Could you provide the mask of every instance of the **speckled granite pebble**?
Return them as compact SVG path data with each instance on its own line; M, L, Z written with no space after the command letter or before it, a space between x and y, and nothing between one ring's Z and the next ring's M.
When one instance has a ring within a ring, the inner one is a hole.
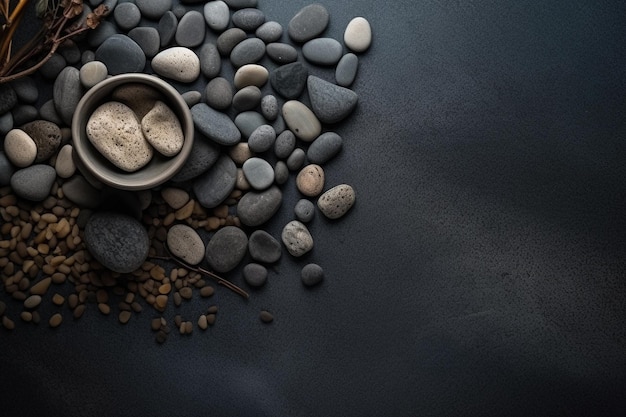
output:
M280 109L279 104L277 98L273 95L269 94L262 97L261 102L261 113L267 120L272 121L276 120L279 114Z
M356 199L356 195L354 190L349 184L340 184L324 192L319 198L317 204L321 212L329 219L336 219L345 215L354 204Z
M323 189L325 181L325 175L321 166L314 164L309 164L301 169L296 178L296 185L299 191L304 195L308 197L315 197L319 195Z
M39 163L46 161L56 153L61 143L62 138L61 129L54 123L44 120L36 120L23 125L21 128L34 142L37 148L37 155L34 162Z
M157 101L152 109L145 115L141 121L141 128L145 138L156 151L167 157L171 157L177 154L182 149L184 142L184 136L180 122L175 113L163 102Z
M191 265L197 265L204 259L205 253L205 246L199 234L191 227L185 224L176 224L168 230L166 239L167 245L172 254L178 258Z
M195 81L200 74L200 61L197 55L191 49L184 47L171 47L160 52L153 58L151 64L154 71L161 76L177 81L188 83Z
M293 220L285 225L282 231L281 237L284 244L290 254L295 257L299 257L307 253L313 249L314 245L313 238L305 224L297 220Z

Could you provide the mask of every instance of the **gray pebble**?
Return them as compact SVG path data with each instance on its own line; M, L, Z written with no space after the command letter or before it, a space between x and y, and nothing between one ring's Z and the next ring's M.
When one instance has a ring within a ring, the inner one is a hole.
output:
M230 54L230 60L233 66L237 68L247 64L252 64L258 62L265 55L265 43L261 40L257 38L247 38L235 45Z
M252 8L257 7L257 0L224 0L227 5L231 8L233 9Z
M43 201L49 194L52 186L56 178L56 172L53 167L43 164L37 164L15 171L12 176L10 182L11 187L17 196L33 201Z
M326 8L320 4L311 4L302 8L290 21L288 25L288 33L291 39L296 42L301 43L305 42L314 38L321 34L327 27L330 19L330 15Z
M203 9L204 17L209 28L216 32L222 32L227 28L230 21L230 11L228 5L223 1L219 0L217 1L210 1L205 4Z
M202 98L202 94L198 91L193 90L182 93L181 95L185 101L189 108L200 102Z
M306 67L300 62L294 62L289 64L283 65L273 70L270 74L270 83L274 90L283 97L289 99L294 99L299 97L303 91L307 83L308 71Z
M15 80L10 83L11 86L15 92L17 98L21 103L30 104L36 103L39 96L39 92L35 81L32 77L26 76ZM4 94L1 92L0 90L0 94ZM0 110L0 114L2 113Z
M358 57L353 53L346 53L340 60L337 65L335 73L335 78L336 82L339 86L348 87L354 82L358 69Z
M102 20L96 28L89 31L87 35L87 42L90 48L96 48L100 46L105 40L114 35L118 34L118 30L115 24L107 20Z
M133 29L128 32L128 36L139 45L147 58L152 58L159 53L160 45L160 38L158 30L154 27L142 26Z
M231 21L235 27L238 27L247 32L253 32L265 22L265 14L260 10L256 8L244 8L234 12L231 17Z
M234 47L247 38L247 34L242 29L238 28L230 28L225 31L219 35L216 41L216 45L219 51L222 56L226 56L230 55Z
M220 74L221 68L221 57L218 50L216 45L212 43L207 42L199 49L198 54L200 61L200 65L202 74L209 80L214 78Z
M296 138L294 134L289 130L284 130L276 139L274 145L274 152L277 158L282 159L288 158L295 149L296 142Z
M304 223L308 223L313 219L315 212L315 205L309 200L304 198L299 200L296 204L294 208L294 212L296 219Z
M176 5L174 5L171 11L172 11L176 18L178 19L182 18L187 11L186 7L180 4ZM195 1L198 2L200 1Z
M215 164L206 172L195 178L193 185L193 190L199 203L206 208L214 208L221 204L229 195L235 187L237 170L235 163L226 155L221 155Z
M324 192L319 198L317 204L321 212L329 219L336 219L341 217L347 213L350 208L354 205L356 197L354 189L349 184L340 184Z
M343 52L343 48L340 42L332 38L315 38L305 43L302 48L302 53L305 59L314 64L327 66L336 65L342 57Z
M273 120L271 124L275 131L277 135L281 134L283 132L287 129L285 121L281 113L279 113L276 118L277 119Z
M74 175L66 181L63 184L61 188L66 198L73 202L75 204L81 207L93 209L97 208L102 202L102 192L91 184L81 175Z
M85 245L93 257L105 267L119 273L129 273L140 267L147 258L150 246L150 239L146 230L139 221L127 215L113 212L95 212L89 219L85 227L84 236Z
M172 5L172 0L136 0L135 2L137 6L140 10L143 17L150 19L157 20L161 18L165 13L171 9Z
M95 60L95 52L91 50L86 50L82 53L81 58L81 64L83 65L87 63Z
M277 161L274 170L275 182L279 185L286 183L289 178L289 170L285 162L283 161Z
M269 57L275 62L280 65L283 65L295 62L298 58L298 51L292 46L288 44L278 42L274 42L270 43L266 46L266 52Z
M286 161L287 166L290 171L296 171L301 169L304 165L306 158L305 151L301 148L295 148L289 156Z
M61 143L62 136L60 128L55 124L51 122L43 120L35 120L23 125L21 129L28 134L35 143L37 147L37 155L34 162L39 163L46 161L56 153Z
M283 27L278 22L274 21L269 21L264 23L255 30L255 36L262 40L267 44L278 41L282 37L283 31Z
M4 153L0 151L0 186L5 186L10 184L11 178L14 172L13 166Z
M115 7L113 12L113 16L117 25L123 30L127 31L136 27L139 23L141 19L141 13L139 9L136 4L129 2L121 3Z
M53 86L53 98L56 111L62 120L67 126L71 126L73 116L79 101L82 97L82 85L80 81L80 75L79 70L73 67L66 67L61 72L56 79Z
M242 224L253 227L261 225L270 220L280 207L282 203L282 193L276 185L274 185L263 191L250 191L244 194L239 201L237 205L237 214Z
M42 119L49 121L58 125L62 124L63 122L56 110L55 104L53 99L51 99L42 104L39 112Z
M272 148L274 144L276 138L276 134L272 126L265 124L256 128L250 135L248 139L248 144L251 151L257 153L262 153Z
M317 264L311 263L304 266L301 271L301 282L306 286L313 286L318 284L322 282L324 277L324 273L322 268Z
M230 81L223 77L215 77L208 82L205 88L205 99L207 104L213 108L219 110L226 110L232 104L233 96L233 89Z
M262 95L261 91L258 87L250 85L243 88L236 92L233 97L232 104L233 108L238 111L247 111L252 110L260 104Z
M261 102L261 113L267 120L272 121L276 120L279 114L279 106L277 98L273 95L269 94L262 97Z
M271 165L264 159L256 157L253 157L246 160L243 164L242 169L246 179L252 188L259 191L267 189L274 181L274 171Z
M42 76L44 78L50 80L55 79L61 71L65 68L67 64L64 58L58 53L54 53L44 64L40 67L38 71Z
M18 98L16 93L13 87L9 84L0 84L0 114L3 114L11 110L16 106L18 102Z
M339 122L347 117L354 109L358 102L358 96L354 91L329 82L315 76L309 76L307 82L307 86L312 109L315 114L321 122L330 124Z
M39 114L38 109L32 105L25 104L23 105L18 105L11 111L13 118L14 124L17 126L30 122L38 118Z
M105 64L100 61L93 60L82 65L79 71L79 78L82 85L87 89L92 87L106 78L108 74L108 70Z
M252 259L258 262L269 263L273 263L279 260L282 254L282 248L279 241L267 232L259 229L251 233L248 243L248 250Z
M238 265L244 257L247 251L248 239L244 231L237 227L233 226L225 226L217 231L211 238L206 246L206 259L210 267L217 273L222 273L230 271Z
M0 116L0 136L5 136L9 131L13 129L14 124L13 121L13 117L10 111Z
M235 118L234 122L237 127L245 139L249 138L252 133L259 127L267 123L261 114L255 111L246 111L238 114Z
M162 47L170 45L173 40L177 30L178 23L178 19L175 14L171 11L166 11L163 15L158 22L157 29L159 33L160 41L160 46Z
M143 72L146 62L146 57L140 46L134 41L126 35L117 34L107 38L98 48L95 53L96 60L103 62L107 67L110 75L116 75L124 73Z
M81 56L81 51L77 44L72 40L70 39L63 42L59 47L57 51L62 55L68 64L74 65L80 62Z
M201 133L196 132L190 155L180 171L177 172L171 180L173 182L178 182L178 183L190 180L199 176L213 166L220 156L220 149L218 145L204 137Z
M204 103L199 103L191 108L192 118L197 129L208 138L218 144L226 146L231 146L237 144L241 138L241 133L229 116L210 107Z
M192 48L201 44L205 40L206 24L203 14L195 10L192 10L188 12L180 19L175 36L175 42L180 46Z
M242 271L243 276L245 281L249 286L254 287L258 287L262 286L266 283L267 279L268 273L267 269L262 265L257 263L250 263L245 265Z
M340 135L334 132L326 132L322 134L311 143L307 151L307 158L309 162L321 165L331 159L341 151L343 141Z
M284 226L281 236L283 242L290 254L295 257L300 257L313 249L314 243L313 239L307 227L301 221L293 220Z

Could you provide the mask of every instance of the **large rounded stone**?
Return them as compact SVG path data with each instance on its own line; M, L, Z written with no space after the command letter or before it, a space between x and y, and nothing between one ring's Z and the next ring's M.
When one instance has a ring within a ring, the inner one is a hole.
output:
M323 5L315 3L303 7L290 21L288 25L288 32L289 36L293 41L302 43L307 41L316 37L324 31L328 25L330 19L330 15L326 8Z
M95 59L104 63L108 70L110 75L116 75L124 73L143 72L146 62L146 57L140 46L128 36L120 34L116 34L107 38L98 48L95 54Z
M263 191L249 191L240 199L237 205L237 214L242 224L253 227L261 225L270 220L280 207L282 202L282 191L275 185Z
M237 227L233 226L226 226L216 232L209 241L206 247L206 259L211 268L216 272L221 273L227 272L232 270L239 264L246 254L248 243L248 239L244 231Z
M230 194L235 186L237 174L237 167L230 157L226 155L222 155L214 165L206 172L202 174L194 180L193 190L200 204L207 208L214 208L221 204Z
M56 111L62 120L67 126L71 125L73 116L79 101L82 97L82 85L80 81L80 73L78 69L67 66L59 74L56 79L53 86L53 98Z
M56 178L56 171L51 166L42 164L36 164L16 171L12 176L10 182L11 187L17 196L33 201L43 201L49 194L52 186Z
M151 64L154 71L161 76L177 81L187 83L195 81L200 74L200 60L196 54L189 48L177 46L166 49L158 53L152 60Z

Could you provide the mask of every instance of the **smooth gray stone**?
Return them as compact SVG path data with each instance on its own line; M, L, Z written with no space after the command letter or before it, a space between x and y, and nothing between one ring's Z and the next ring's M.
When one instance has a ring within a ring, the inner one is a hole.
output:
M119 33L115 24L107 20L103 20L96 28L89 31L87 35L87 42L90 48L96 48L100 46L104 41L114 35Z
M235 27L238 27L247 32L253 32L265 22L265 14L260 10L256 8L244 8L234 12L231 17L231 21Z
M276 120L278 116L280 111L278 101L274 95L269 94L262 97L261 102L261 113L267 120L272 121Z
M44 120L35 120L21 126L21 129L30 136L37 146L37 155L34 162L37 163L41 163L51 158L58 150L60 146L62 138L61 129L54 123Z
M182 93L181 95L185 101L189 108L200 102L202 98L202 94L200 92L193 90Z
M42 76L44 78L50 80L55 79L61 71L65 68L67 64L64 58L58 53L54 53L49 60L40 67L38 71Z
M187 11L186 7L180 4L173 6L172 10L171 10L176 17L177 19L181 19Z
M237 205L237 214L242 224L253 227L262 225L272 218L272 217L278 210L282 203L282 193L276 185L274 185L263 191L249 191L242 196Z
M221 204L230 194L235 187L237 172L237 167L230 157L226 155L221 155L213 166L208 170L194 179L193 190L199 203L206 208L214 208Z
M224 0L227 5L231 8L233 9L252 8L257 7L257 0Z
M287 166L290 171L297 171L303 167L306 159L306 155L305 151L301 148L295 148L289 156L286 161Z
M352 90L334 84L315 76L308 76L307 85L312 110L322 123L336 123L344 119L354 110L358 102L358 95Z
M285 130L277 136L274 145L274 152L277 158L282 159L288 158L291 154L295 148L296 144L296 138L293 132L289 130Z
M53 86L53 98L56 111L65 125L71 126L72 119L78 103L82 97L83 89L80 81L79 70L73 67L65 67L57 77Z
M137 6L140 10L143 17L154 20L159 20L165 13L171 9L172 5L172 0L136 0L135 2Z
M259 191L267 189L274 181L274 171L271 165L264 159L257 157L251 157L244 162L242 169L246 179L252 188Z
M231 120L229 116L210 107L204 103L198 103L191 108L192 118L197 129L209 139L220 145L229 146L237 144L241 139L241 134L235 123Z
M324 273L322 267L317 264L313 263L309 263L302 268L301 273L301 282L306 286L313 286L317 285L322 282L324 277Z
M0 151L0 186L5 186L10 184L11 178L14 172L13 166L8 159L4 153Z
M212 167L216 162L220 155L220 147L216 144L206 138L201 134L196 132L191 152L183 167L172 177L171 181L179 183L187 181L197 177Z
M37 164L15 171L11 177L10 183L11 187L16 195L25 199L32 201L42 201L48 197L52 186L56 178L56 172L54 168L49 165L43 164Z
M266 283L268 274L267 268L260 264L256 263L248 263L242 270L242 274L246 283L252 287L258 287L262 286Z
M282 114L279 113L275 120L273 120L271 124L275 131L277 135L278 135L286 130L287 128L286 124L282 115Z
M336 65L342 57L343 51L343 47L341 43L335 39L331 38L315 38L305 43L302 47L302 53L305 59L314 64L328 66Z
M73 40L69 39L62 43L59 47L57 51L63 56L68 64L72 65L76 64L80 62L81 56L81 51L77 44Z
M0 116L0 136L5 136L9 131L13 129L14 124L13 119L13 117L10 111L7 112Z
M310 163L321 165L325 163L337 155L342 148L343 142L341 136L334 132L326 132L317 137L310 145L307 151L307 158Z
M82 175L73 175L72 177L65 181L61 187L65 197L77 205L81 207L89 208L93 209L98 207L102 202L102 191L92 186Z
M205 4L203 10L205 20L210 29L216 32L223 32L228 26L230 22L230 10L228 6L224 1L219 0L217 1L210 1Z
M294 212L296 219L304 223L310 222L313 218L315 214L315 205L309 200L304 198L299 200L296 204L294 208Z
M254 261L266 263L273 263L278 261L282 254L282 248L280 242L267 232L259 229L251 233L248 242L248 250L251 257Z
M255 36L262 40L267 44L278 41L282 36L283 32L283 28L281 24L275 21L267 21L257 28L255 32Z
M24 105L18 105L11 111L13 118L14 124L17 126L30 122L38 118L39 114L38 110L35 106L26 104Z
M136 27L140 23L141 17L141 12L136 4L128 2L126 3L121 3L116 6L113 12L113 16L116 23L121 29L127 31Z
M288 33L291 39L296 42L301 43L305 42L314 38L321 34L327 27L330 20L330 15L327 9L322 4L311 4L302 8L290 21L288 25Z
M221 57L216 45L212 43L207 42L199 49L198 54L200 61L200 66L202 74L209 80L214 78L220 74L221 68Z
M163 14L158 23L157 28L160 38L160 47L168 46L174 39L177 29L178 23L178 19L172 11L168 11Z
M98 48L95 54L96 60L102 61L107 67L110 75L116 75L126 73L143 72L146 62L146 57L143 51L139 45L129 37L125 35L117 34L105 40Z
M192 48L202 44L205 38L206 30L206 23L203 14L195 10L191 10L184 15L179 21L175 36L175 42L180 46Z
M288 179L290 174L289 169L284 161L277 161L275 166L274 169L275 180L276 184L281 185L287 182Z
M27 76L14 80L10 84L16 95L19 102L26 104L32 104L38 101L39 93L35 80L31 77ZM0 90L0 95L4 94ZM0 114L3 113L1 110Z
M238 111L247 111L252 110L258 106L261 102L261 98L262 94L260 89L255 86L246 86L235 93L233 97L232 104L233 108Z
M88 89L107 78L108 74L108 70L102 62L93 60L82 65L79 71L80 79L81 83L84 87Z
M225 31L219 35L216 41L216 45L219 51L222 56L229 56L236 45L237 45L247 38L247 34L242 29L238 28L230 28Z
M87 50L83 52L81 56L81 64L83 65L90 62L95 61L95 52L91 50Z
M18 98L16 93L13 87L9 84L0 84L0 114L3 114L11 110L16 106L18 102Z
M235 118L234 122L237 127L245 139L249 138L252 133L260 126L266 124L267 122L260 113L253 111L246 111L238 114Z
M205 95L206 103L213 108L219 110L226 110L232 104L233 96L233 89L230 81L223 77L215 77L208 82L205 88Z
M276 133L273 127L269 125L265 124L256 128L250 135L248 139L248 145L251 151L255 153L262 153L267 151L273 147L276 137Z
M306 225L296 220L294 220L285 225L281 234L281 238L289 253L295 257L300 257L313 249L314 244L313 239Z
M265 53L265 43L261 40L257 38L247 38L235 45L230 54L230 59L233 66L237 68L247 64L252 64L261 60Z
M153 58L159 52L160 46L160 38L158 30L154 27L142 26L130 30L128 33L129 38L136 42L142 50L147 58Z
M340 59L337 65L335 72L335 78L337 85L344 87L349 87L355 80L358 69L358 57L353 53L347 53Z
M42 119L49 121L58 125L63 123L63 121L57 113L53 98L44 103L41 107L39 112Z
M119 273L129 273L139 268L147 258L150 247L150 239L147 232L142 223L130 216L125 214L110 212L97 212L92 214L87 223L84 232L84 238L85 244L91 255L105 267Z
M217 273L224 273L232 270L242 261L247 251L248 239L244 231L237 227L233 226L227 226L218 230L211 238L207 244L206 251L206 259L210 267Z
M275 62L280 65L283 65L295 62L298 58L298 51L294 47L290 45L285 43L274 42L270 43L266 47L266 52L269 57Z
M270 83L274 90L283 97L287 99L296 99L301 95L307 83L308 71L306 67L301 62L294 62L289 64L283 65L273 70L270 74Z

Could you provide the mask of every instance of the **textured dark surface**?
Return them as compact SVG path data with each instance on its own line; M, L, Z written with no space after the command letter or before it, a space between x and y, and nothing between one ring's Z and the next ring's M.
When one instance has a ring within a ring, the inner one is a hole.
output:
M293 260L285 253L262 290L254 290L248 303L219 287L213 300L221 306L215 327L185 338L173 333L164 345L157 345L148 325L153 313L147 308L125 326L91 308L78 323L67 318L58 330L21 325L11 333L0 331L0 401L3 415L136 416L618 416L626 415L626 151L625 132L626 4L621 1L393 1L326 2L332 21L324 35L340 39L350 18L361 15L370 20L375 38L370 50L362 56L354 88L361 100L352 116L334 129L344 137L344 150L326 166L327 186L345 182L354 186L358 201L346 218L331 223L318 215L310 226L317 245L305 259ZM259 1L259 8L286 28L289 19L309 1ZM293 215L291 208L299 198L292 177L285 185L284 211L269 227L274 236ZM311 261L323 266L326 278L318 288L303 288L299 269ZM205 301L197 299L180 309L192 321ZM262 308L272 312L274 322L265 326L258 318ZM333 72L314 68L313 73L331 79Z

